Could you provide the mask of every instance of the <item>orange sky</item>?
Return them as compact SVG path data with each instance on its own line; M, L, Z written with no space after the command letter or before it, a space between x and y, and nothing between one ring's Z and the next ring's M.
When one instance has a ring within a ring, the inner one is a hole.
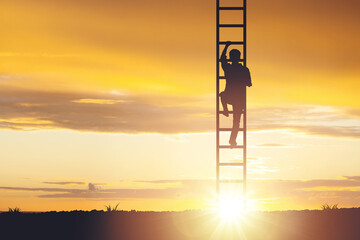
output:
M214 163L215 139L213 134L215 117L215 4L205 0L191 1L109 1L35 1L14 0L1 2L0 25L3 35L0 39L0 140L4 150L0 154L0 211L15 205L27 210L48 210L100 208L108 202L121 202L124 209L175 210L207 206L212 182L215 172ZM359 81L360 41L358 1L324 1L248 0L248 63L254 83L248 94L249 118L249 179L255 181L250 195L261 209L292 209L315 208L326 202L333 202L345 206L355 206L360 200L359 160L360 112ZM124 187L131 188L146 188L145 194L122 193ZM159 185L155 180L166 181L162 191L156 190ZM272 183L273 193L265 192L267 181ZM189 180L199 183L198 188L187 186ZM223 15L222 20L231 21L234 16ZM294 180L310 184L292 186ZM234 4L229 0L224 0L228 6ZM178 185L173 189L172 181L177 181ZM323 179L320 185L313 179ZM89 182L97 187L90 189ZM221 35L234 36L228 32Z

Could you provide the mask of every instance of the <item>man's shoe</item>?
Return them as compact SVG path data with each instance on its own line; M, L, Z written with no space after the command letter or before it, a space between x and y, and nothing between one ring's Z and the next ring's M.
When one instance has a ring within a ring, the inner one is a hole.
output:
M227 117L229 116L229 113L226 109L224 112L223 110L223 115Z
M235 140L231 140L229 141L230 147L236 147L237 146L237 142Z

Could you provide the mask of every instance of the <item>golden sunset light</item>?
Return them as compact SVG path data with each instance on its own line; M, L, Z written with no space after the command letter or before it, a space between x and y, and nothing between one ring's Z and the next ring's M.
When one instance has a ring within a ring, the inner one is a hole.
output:
M0 169L0 212L7 212L9 208L18 207L25 212L68 211L77 209L87 211L117 205L123 211L180 211L218 209L223 222L249 213L253 219L262 219L248 212L319 209L326 204L349 208L360 207L360 54L359 1L293 0L247 0L246 8L237 0L220 0L220 10L216 6L217 1L197 0L114 1L76 0L6 0L1 2L0 17L2 36L0 40ZM218 180L218 174L226 174L225 182L243 177L246 181L246 197L248 213L244 213L244 201L226 197L216 204ZM237 106L227 90L237 65L247 67L249 79L245 86L240 116L236 126ZM246 18L242 38L235 28L227 26ZM226 167L217 172L217 154L222 145L221 155ZM242 53L236 61L236 48ZM235 127L240 130L234 139ZM227 113L226 104L233 105ZM218 15L223 28L216 21Z

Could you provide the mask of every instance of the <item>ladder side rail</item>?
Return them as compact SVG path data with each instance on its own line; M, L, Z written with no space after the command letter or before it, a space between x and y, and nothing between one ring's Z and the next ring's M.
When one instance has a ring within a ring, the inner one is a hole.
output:
M216 191L218 196L220 192L219 186L220 174L220 167L219 162L220 164L219 142L220 144L219 128L220 124L219 123L219 94L219 10L219 0L216 0Z
M245 106L243 116L243 168L243 181L244 179L243 185L244 205L245 209L246 207L246 201L247 181L247 98L246 94L247 90L245 87ZM243 9L244 7L243 16L243 22L244 26L243 31L243 42L244 40L243 51L244 65L246 68L247 64L247 30L247 19L246 12L247 14L246 0L243 0Z

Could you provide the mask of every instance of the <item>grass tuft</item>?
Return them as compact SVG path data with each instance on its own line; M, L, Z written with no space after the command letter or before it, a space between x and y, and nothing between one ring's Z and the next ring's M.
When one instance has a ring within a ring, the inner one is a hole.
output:
M10 213L20 213L20 208L16 207L14 208L10 208L9 206L8 211Z
M339 209L338 206L338 204L330 205L326 203L322 205L321 208L323 210L335 210Z
M106 210L106 212L114 212L119 211L117 209L119 204L119 202L115 207L111 207L110 203L107 207L105 204Z

